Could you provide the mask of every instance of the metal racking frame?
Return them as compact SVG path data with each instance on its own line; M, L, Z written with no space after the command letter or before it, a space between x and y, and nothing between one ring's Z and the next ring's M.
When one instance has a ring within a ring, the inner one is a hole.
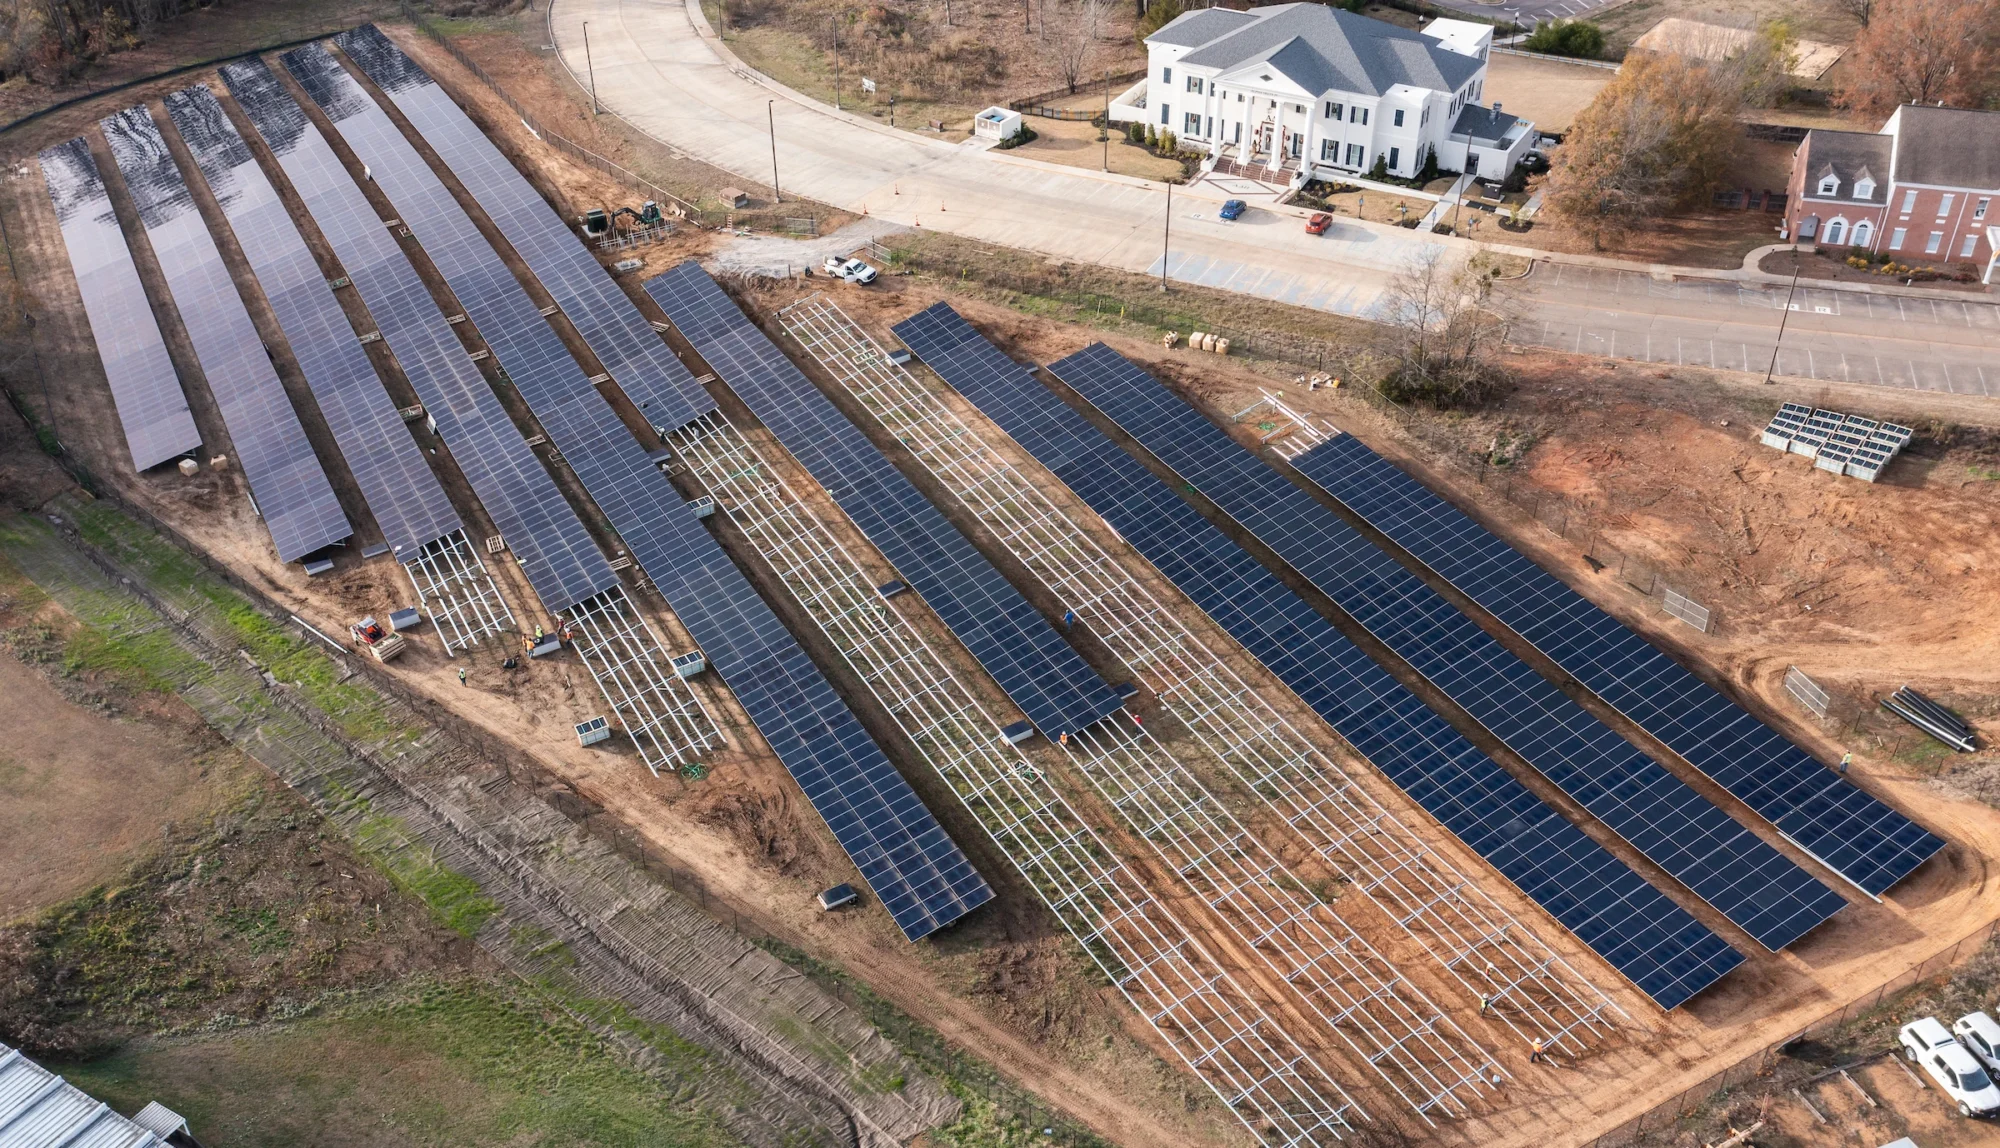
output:
M480 643L482 637L503 632L514 625L514 616L461 529L423 544L414 557L403 563L421 602L440 635L447 656Z
M615 587L568 608L563 614L569 626L572 644L606 700L620 720L648 768L655 776L700 752L723 744L719 729L698 696L672 667L672 657L622 589Z
M746 535L916 746L1122 995L1263 1143L1287 1145L1322 1144L1350 1128L1349 1114L1366 1114L1192 935L1170 907L1152 896L1022 751L1003 742L997 722L953 670L887 602L861 566L718 411L670 433L668 445Z
M1525 1042L1577 1055L1631 1017L1537 934L1403 824L1254 690L1213 650L947 405L822 296L813 296L779 312L786 329L1004 543L1034 574L1073 605L1074 612L1156 695L1162 704L1278 816L1430 954L1496 1020ZM1319 432L1306 418L1292 416L1308 442Z

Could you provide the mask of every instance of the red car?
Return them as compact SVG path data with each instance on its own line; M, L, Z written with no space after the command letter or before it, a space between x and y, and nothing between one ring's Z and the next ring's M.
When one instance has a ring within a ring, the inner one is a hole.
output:
M1311 216L1306 225L1307 234L1318 235L1323 235L1332 223L1332 217L1329 213L1321 212Z

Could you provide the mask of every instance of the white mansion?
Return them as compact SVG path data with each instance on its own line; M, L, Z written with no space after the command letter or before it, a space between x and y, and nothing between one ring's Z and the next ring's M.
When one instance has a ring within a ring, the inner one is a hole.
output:
M1114 121L1147 123L1260 178L1297 185L1306 180L1367 173L1381 158L1395 176L1413 176L1433 150L1440 169L1502 179L1534 143L1533 124L1480 104L1493 30L1487 25L1439 18L1419 33L1318 3L1291 3L1240 11L1215 7L1185 13L1148 38L1149 73L1111 108Z

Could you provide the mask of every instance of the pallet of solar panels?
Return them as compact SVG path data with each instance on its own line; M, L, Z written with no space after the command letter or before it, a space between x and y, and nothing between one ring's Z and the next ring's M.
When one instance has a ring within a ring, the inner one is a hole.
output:
M1975 729L1948 709L1906 684L1882 701L1882 706L1925 733L1959 752L1970 753L1976 750Z

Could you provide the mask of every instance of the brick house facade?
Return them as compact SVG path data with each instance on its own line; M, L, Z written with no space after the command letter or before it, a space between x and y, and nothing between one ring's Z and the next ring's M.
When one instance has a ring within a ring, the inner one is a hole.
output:
M2000 244L2000 112L1907 105L1898 109L1877 134L1812 130L1794 153L1783 236L1794 241L1885 254L1902 263L1941 265L1972 264L1986 284L1996 282Z

